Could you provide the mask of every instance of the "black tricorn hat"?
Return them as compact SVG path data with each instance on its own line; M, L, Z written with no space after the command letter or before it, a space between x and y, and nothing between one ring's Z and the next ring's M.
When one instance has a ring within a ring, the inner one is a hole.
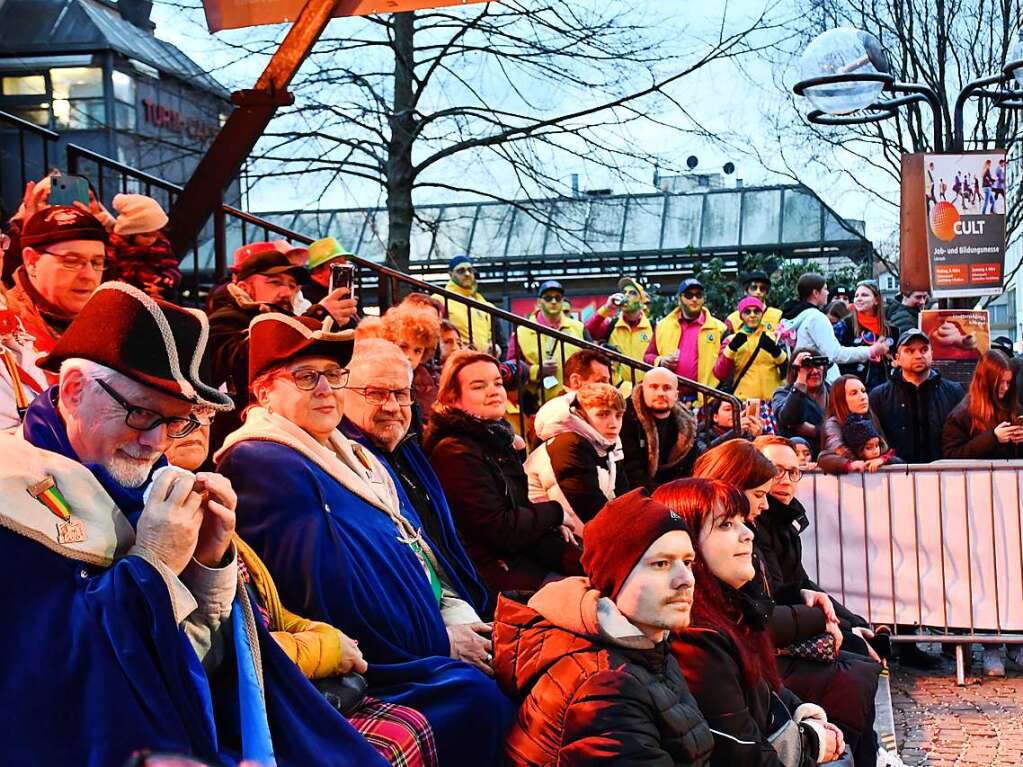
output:
M229 397L201 380L200 369L209 336L209 324L206 315L199 310L186 308L155 298L124 282L112 281L100 285L64 333L52 351L37 363L44 369L57 373L63 360L71 358L87 359L110 368L141 384L184 401L222 411L233 409L233 402Z

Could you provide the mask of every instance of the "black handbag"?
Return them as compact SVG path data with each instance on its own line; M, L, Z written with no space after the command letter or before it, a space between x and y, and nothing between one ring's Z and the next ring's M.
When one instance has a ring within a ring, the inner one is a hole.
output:
M314 686L322 693L327 700L338 712L347 717L358 709L366 697L368 684L362 674L351 672L340 676L330 677L313 681Z

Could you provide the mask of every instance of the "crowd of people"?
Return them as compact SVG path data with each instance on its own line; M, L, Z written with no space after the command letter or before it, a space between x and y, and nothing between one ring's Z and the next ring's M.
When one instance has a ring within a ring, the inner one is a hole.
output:
M629 277L585 325L566 310L564 286L553 279L541 284L534 321L581 343L492 322L470 258L454 258L443 293L412 293L380 316L362 316L350 287L331 288L330 267L352 255L330 236L303 248L279 241L246 244L235 253L229 280L212 291L205 310L175 303L180 273L161 232L167 217L149 197L118 195L113 216L100 205L50 206L44 183L29 187L6 250L0 337L1 536L8 611L36 629L4 632L0 653L12 659L3 688L9 723L6 750L12 763L119 765L139 750L180 754L214 765L751 765L779 767L899 765L873 733L877 678L892 654L885 627L873 627L812 581L802 566L800 534L809 525L797 492L805 471L873 472L886 464L954 458L1015 458L1023 442L1018 365L1002 350L983 353L968 391L933 370L929 338L909 322L928 298L913 293L888 306L873 283L863 282L843 312L830 298L826 277L808 272L783 307L771 307L769 274L747 274L736 310L723 321L710 315L699 279L682 280L676 308L655 323L642 283ZM641 374L587 342L593 339L652 366ZM743 407L688 387L679 378L735 393ZM900 663L937 663L913 645L905 645ZM993 674L1003 663L995 647L984 658Z

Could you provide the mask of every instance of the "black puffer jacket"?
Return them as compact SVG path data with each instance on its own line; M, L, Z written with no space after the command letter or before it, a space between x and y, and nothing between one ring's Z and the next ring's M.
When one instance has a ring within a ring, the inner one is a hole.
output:
M902 460L908 463L929 463L941 458L941 441L945 422L952 411L965 395L965 391L960 384L943 379L939 373L932 369L929 378L919 387L904 380L900 370L896 370L889 381L869 392L870 410L881 424L886 442Z
M502 596L498 603L494 628L494 666L499 685L522 704L506 742L507 764L533 767L603 765L618 767L654 767L701 766L707 763L714 740L665 641L656 645L633 628L608 599L601 599L584 578L573 578L547 585L525 605Z
M689 628L673 636L672 651L683 670L688 686L715 735L715 744L711 762L714 767L793 767L793 761L783 762L768 738L787 725L803 701L783 687L776 693L763 678L752 689L747 685L742 671L738 650L732 640L723 632L708 628ZM808 726L801 724L799 730L798 767L814 767L820 744L817 734Z
M442 485L457 527L466 549L487 585L494 592L509 590L536 590L549 574L581 575L578 547L566 543L558 530L563 520L563 510L557 502L531 503L528 498L527 479L522 465L523 457L513 448L514 432L505 420L486 421L469 415L457 409L435 405L422 446Z

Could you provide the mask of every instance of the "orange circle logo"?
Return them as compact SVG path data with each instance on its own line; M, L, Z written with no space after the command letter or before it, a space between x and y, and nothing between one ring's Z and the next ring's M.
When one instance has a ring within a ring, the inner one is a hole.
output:
M955 225L960 221L960 214L952 203L945 201L939 201L933 207L930 214L930 227L934 236L943 241L952 241L955 236Z

